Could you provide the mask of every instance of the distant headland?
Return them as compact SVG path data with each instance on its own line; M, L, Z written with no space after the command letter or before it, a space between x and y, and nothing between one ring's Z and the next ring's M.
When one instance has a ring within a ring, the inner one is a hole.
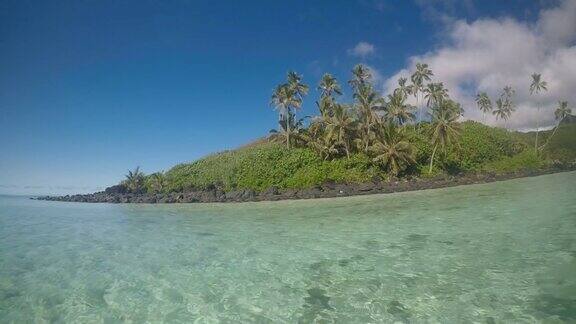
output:
M538 121L531 132L523 133L506 129L506 122L515 117L515 90L507 86L494 99L484 92L477 94L476 103L483 116L492 114L504 122L504 128L491 127L477 121L463 121L463 107L451 98L443 83L433 80L434 74L426 64L419 63L410 79L400 78L396 90L384 97L373 88L371 72L366 66L358 65L352 70L352 76L348 83L353 92L353 101L347 104L339 100L342 90L340 83L331 74L325 74L318 85L317 116L297 118L297 114L310 90L297 73L289 72L286 81L276 87L271 97L271 104L279 113L278 127L261 139L234 150L213 154L193 162L180 164L167 171L146 175L138 167L128 172L125 180L96 194L36 197L36 199L62 201L124 203L230 202L331 197L416 190L495 181L576 169L576 121L568 102L560 100L554 114L557 125L542 132ZM531 76L530 94L535 98L547 90L548 84L536 73Z

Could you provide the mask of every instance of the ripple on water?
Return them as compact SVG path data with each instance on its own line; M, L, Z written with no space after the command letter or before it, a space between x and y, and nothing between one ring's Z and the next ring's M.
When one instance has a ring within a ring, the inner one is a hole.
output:
M20 198L0 197L0 322L168 322L172 323L209 322L301 322L350 323L361 322L466 322L489 323L516 322L576 322L576 173L565 173L489 184L407 193L318 200L257 203L137 206L30 201Z

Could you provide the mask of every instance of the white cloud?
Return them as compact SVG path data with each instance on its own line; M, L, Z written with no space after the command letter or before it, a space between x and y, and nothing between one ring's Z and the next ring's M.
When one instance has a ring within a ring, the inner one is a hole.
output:
M494 19L480 19L470 23L460 20L448 25L447 44L423 55L411 57L408 66L384 82L384 91L388 94L396 85L397 79L402 76L408 76L414 69L416 62L427 62L435 74L434 79L443 82L449 90L452 97L464 105L466 118L480 120L482 115L476 108L474 97L478 91L486 91L494 99L505 85L512 85L516 92L517 111L509 122L510 126L519 129L527 129L534 128L539 115L542 127L554 124L553 112L559 100L568 100L573 107L576 103L576 10L576 0L564 0L558 7L541 11L537 23L531 24L510 18ZM529 95L530 75L539 72L548 83L548 91L535 98ZM495 119L489 118L488 123L496 124ZM542 107L538 114L537 103Z
M351 55L359 57L365 57L374 53L375 49L374 45L367 42L362 41L357 44L354 48L348 50L348 54Z

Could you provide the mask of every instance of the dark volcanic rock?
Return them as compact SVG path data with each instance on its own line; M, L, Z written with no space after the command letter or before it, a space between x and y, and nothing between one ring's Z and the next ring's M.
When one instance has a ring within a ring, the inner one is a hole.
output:
M320 186L304 189L280 189L273 187L261 192L256 192L250 189L225 192L221 190L221 186L210 186L204 190L194 189L185 192L156 194L138 193L128 193L125 186L119 185L110 187L101 192L82 195L50 196L37 197L32 199L73 202L112 203L183 203L206 202L236 202L289 199L303 199L360 195L376 193L387 193L428 189L478 183L483 183L529 176L533 176L565 171L576 171L576 165L555 163L546 169L518 171L504 174L489 173L477 174L464 174L453 176L439 176L432 179L395 179L388 181L382 181L375 179L371 182L356 184L347 184L328 182Z
M118 185L112 186L105 189L104 193L108 195L119 194L124 194L128 192L128 190L126 186L122 184L120 184Z

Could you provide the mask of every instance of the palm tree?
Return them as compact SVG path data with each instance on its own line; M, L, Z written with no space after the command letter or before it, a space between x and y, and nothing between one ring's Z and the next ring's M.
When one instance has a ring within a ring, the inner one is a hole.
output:
M350 153L350 141L354 127L354 120L350 115L346 106L337 103L334 107L334 115L326 120L326 137L329 142L343 147L347 157L349 157Z
M411 92L415 97L417 102L417 106L419 109L419 121L422 121L422 108L419 101L419 94L422 94L424 90L424 83L431 80L431 78L433 75L432 71L429 68L427 64L420 63L416 63L416 71L411 75L412 87Z
M463 116L464 112L464 110L461 104L457 102L450 99L444 99L446 100L442 101L441 106L443 106L443 109L445 109L449 110L457 116L459 117Z
M294 86L290 86L287 84L280 84L274 91L271 99L271 103L275 108L279 110L279 123L281 131L283 131L286 136L286 143L288 148L290 148L290 133L292 129L291 122L294 118L290 108L294 107L296 109L300 107L302 100L297 94Z
M411 86L407 85L406 82L407 82L407 78L401 77L398 81L398 88L395 89L394 92L399 92L403 94L405 96L407 96L411 94Z
M321 91L321 97L331 97L335 94L338 95L342 95L341 87L335 77L328 73L325 73L322 77L322 78L318 87L319 88L317 89Z
M316 104L320 112L320 116L323 118L327 118L333 115L333 107L335 103L332 97L326 96L320 98L320 101L317 101Z
M372 75L369 68L361 64L357 64L352 70L353 78L350 80L348 82L353 89L357 92L360 88L364 87L369 84L370 80L371 82Z
M304 96L307 95L308 91L309 91L309 87L301 82L302 78L302 77L295 72L291 71L290 70L287 74L287 82L288 86L292 89L298 98L302 101ZM300 107L295 107L298 108Z
M297 121L295 121L295 114L289 113L287 116L279 121L279 130L274 129L270 130L270 140L274 142L285 143L289 149L292 143L298 144L303 142L303 138L302 136L304 119L300 119Z
M431 141L433 146L433 150L430 161L429 172L431 174L436 151L439 147L444 150L449 146L457 142L460 130L460 125L456 122L460 116L456 111L448 106L449 102L445 102L442 104L435 107L432 111L432 119L430 133Z
M497 119L504 119L504 128L507 129L506 125L507 121L511 116L511 114L515 111L515 107L513 101L514 90L509 86L505 86L500 96L496 101L496 109L491 112L496 116Z
M395 176L409 165L415 163L415 158L414 149L411 143L406 138L402 129L399 129L394 123L390 123L380 129L379 135L370 148L370 152L374 155L373 162L377 163L383 166L391 175Z
M568 102L566 101L560 101L559 104L558 108L556 109L554 113L556 121L557 120L558 120L558 124L562 122L564 118L565 118L570 115L571 115L572 110L568 106Z
M386 111L384 117L386 121L398 123L398 125L402 125L410 121L414 120L415 116L412 112L414 107L406 103L406 95L403 91L398 88L390 95L388 95L388 102L386 106Z
M568 102L566 101L560 101L559 104L558 108L554 111L555 118L558 122L554 128L553 132L547 140L545 144L540 147L539 149L543 149L549 142L556 132L562 122L567 116L571 115L572 110L568 106Z
M506 130L506 122L509 117L509 113L506 107L502 98L500 98L496 100L496 109L493 110L492 113L496 118L496 120L501 119L505 121L504 127Z
M476 99L476 103L479 109L482 111L483 115L483 122L485 125L486 121L486 114L492 111L493 107L492 102L486 92L482 92L477 94Z
M541 74L534 73L531 77L532 77L532 82L530 86L530 94L532 95L537 94L542 91L547 91L547 82L543 80L542 81ZM539 128L539 121L540 119L539 114L540 110L540 106L537 104L537 114L536 129L535 146L534 148L537 153L538 144Z
M312 122L306 131L303 135L305 139L307 146L316 151L319 156L325 160L328 160L330 157L338 154L338 150L336 146L328 140L324 130L325 130L325 122L323 118Z
M358 88L354 95L356 101L354 107L357 114L359 137L355 141L359 150L367 153L371 142L375 136L374 131L375 126L380 122L380 118L376 115L375 111L381 109L384 105L383 99L374 91L369 83L366 83Z
M162 192L166 187L167 185L167 181L164 172L158 172L151 175L150 183L151 185L152 190L156 193Z
M424 98L427 99L427 104L426 102L427 107L431 108L435 106L440 105L448 96L448 90L444 86L442 82L437 83L430 83L424 88L423 93L425 94Z
M145 177L144 173L140 171L140 167L138 165L133 171L129 170L125 177L124 183L128 189L129 192L135 193L139 193L143 190Z
M323 117L328 117L332 116L332 112L335 102L334 95L340 95L342 94L340 85L337 81L331 74L325 73L322 78L318 87L321 92L320 101L317 101L316 103Z

